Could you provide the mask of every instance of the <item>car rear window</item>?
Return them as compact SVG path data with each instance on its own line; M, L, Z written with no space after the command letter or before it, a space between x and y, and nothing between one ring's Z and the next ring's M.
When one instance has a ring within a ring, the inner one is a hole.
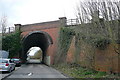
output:
M13 59L11 60L18 61L19 61L19 59Z
M16 61L20 61L20 59L12 59L10 60Z
M8 60L0 60L0 63L8 63Z

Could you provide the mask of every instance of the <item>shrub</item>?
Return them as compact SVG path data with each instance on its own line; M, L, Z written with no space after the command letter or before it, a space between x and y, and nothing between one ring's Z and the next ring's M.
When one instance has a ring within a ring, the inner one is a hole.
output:
M8 51L9 51L9 57L12 57L18 55L20 48L21 50L21 45L20 41L21 41L20 35L20 31L16 31L16 32L6 35L2 37L2 49Z

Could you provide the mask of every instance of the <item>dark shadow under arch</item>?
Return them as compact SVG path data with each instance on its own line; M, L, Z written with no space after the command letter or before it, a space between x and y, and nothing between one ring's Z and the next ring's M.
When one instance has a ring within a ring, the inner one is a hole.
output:
M48 49L49 45L53 44L53 41L51 37L47 32L41 31L34 31L25 36L22 40L22 54L20 55L23 62L24 64L26 61L27 55L27 51L32 47L40 47L42 50L43 51L42 62L43 64L45 62L44 59L46 55L47 47Z

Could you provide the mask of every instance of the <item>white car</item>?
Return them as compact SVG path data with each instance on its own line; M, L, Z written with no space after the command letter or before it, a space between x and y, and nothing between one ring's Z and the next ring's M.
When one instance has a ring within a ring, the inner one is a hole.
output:
M11 71L15 70L15 63L12 62L11 59L0 59L0 71L4 71L13 72Z

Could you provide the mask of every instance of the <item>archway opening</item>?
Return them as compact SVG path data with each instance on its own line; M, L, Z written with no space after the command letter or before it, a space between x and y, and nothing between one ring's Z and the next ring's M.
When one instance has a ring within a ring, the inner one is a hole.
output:
M28 50L27 55L27 63L41 63L42 61L42 49L39 47L32 47Z
M40 47L42 51L42 63L45 63L45 60L47 49L51 43L52 44L53 44L52 39L48 33L41 31L35 31L31 33L25 37L24 36L23 42L23 46L22 53L21 57L24 64L27 60L27 54L28 50L32 47Z

